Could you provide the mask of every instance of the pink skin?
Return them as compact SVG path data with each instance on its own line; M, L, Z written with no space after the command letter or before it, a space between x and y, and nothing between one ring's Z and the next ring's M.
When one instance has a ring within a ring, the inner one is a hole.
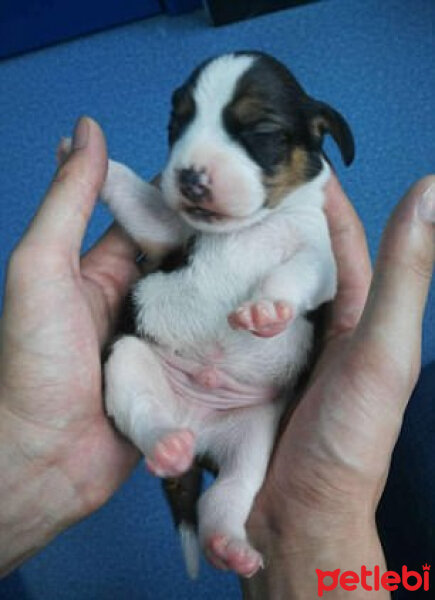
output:
M194 446L195 440L194 435L189 429L178 429L170 432L163 436L156 442L152 454L146 458L146 463L151 473L159 477L178 477L187 471L191 466L194 455ZM216 532L209 536L205 545L205 554L212 565L219 569L226 570L231 569L241 576L250 577L256 573L263 564L261 556L257 551L253 549L247 541L228 537L222 533Z
M208 538L205 549L205 553L209 561L217 568L224 570L230 569L234 571L239 575L245 577L252 577L258 570L264 567L261 555L251 547L247 541L236 539L231 539L220 533L215 533Z
M278 301L262 300L257 302L247 302L243 304L234 312L228 316L228 322L233 329L243 329L251 332L260 337L272 337L284 331L293 317L293 312L292 307L287 301Z
M152 455L146 458L146 463L150 472L159 477L176 477L182 475L191 467L194 456L194 450L195 440L194 435L189 429L180 429L169 432L158 440L153 449Z
M213 155L208 157L206 167L203 166L204 160L204 151L208 153L208 148L200 147L192 158L192 163L198 171L202 172L203 181L206 181L209 189L212 200L212 207L207 202L205 207L229 218L242 218L250 216L256 210L261 207L262 201L258 201L258 206L252 206L252 199L253 191L252 187L245 177L241 176L234 167L234 158L228 155L227 147L221 150L216 150Z
M206 388L211 389L217 388L221 384L221 380L219 372L216 368L211 366L208 366L203 368L194 375L193 379L199 384Z
M178 477L190 468L194 455L194 435L190 430L180 429L168 433L158 440L154 447L152 455L146 458L146 463L151 473L159 477ZM205 553L209 561L217 568L224 570L231 569L241 576L250 577L256 573L263 564L261 555L249 545L247 541L239 539L232 539L219 532L213 534L206 540Z

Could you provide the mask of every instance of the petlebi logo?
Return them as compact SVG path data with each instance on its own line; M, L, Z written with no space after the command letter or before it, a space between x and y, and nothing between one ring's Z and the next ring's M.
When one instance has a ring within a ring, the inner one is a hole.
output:
M332 571L324 571L316 569L318 584L318 597L323 597L327 598L327 593L338 588L347 591L353 591L357 589L363 589L367 591L378 591L382 588L388 591L396 591L400 586L409 591L414 591L421 590L428 591L430 583L429 578L431 565L426 564L422 565L422 572L408 570L407 566L403 566L401 573L394 571L386 571L381 574L380 567L376 565L371 571L363 564L359 573L352 571L341 571L339 568Z

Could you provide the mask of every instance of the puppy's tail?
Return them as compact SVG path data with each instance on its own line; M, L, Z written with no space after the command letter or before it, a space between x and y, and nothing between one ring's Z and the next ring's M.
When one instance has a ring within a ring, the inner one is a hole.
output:
M200 553L197 533L194 527L190 524L184 521L182 521L178 527L179 535L186 568L188 574L191 579L197 579L199 572L199 565Z
M192 579L197 579L199 572L199 564L200 554L199 545L197 537L197 516L196 505L201 491L202 481L202 470L198 465L194 464L190 470L180 477L176 478L164 479L162 482L162 486L170 507L174 523L179 533L182 550L188 575Z

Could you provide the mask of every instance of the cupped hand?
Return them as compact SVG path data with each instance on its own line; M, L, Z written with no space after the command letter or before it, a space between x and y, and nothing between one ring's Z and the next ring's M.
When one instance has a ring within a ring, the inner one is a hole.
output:
M8 434L30 463L41 469L55 467L76 497L76 514L70 516L72 521L87 515L104 502L128 475L138 459L137 451L116 433L104 413L102 395L101 352L113 332L119 309L130 285L139 275L135 261L137 250L118 227L113 227L81 260L80 255L82 240L98 194L106 175L107 157L104 137L98 125L90 119L82 118L75 128L73 152L58 170L41 206L25 235L12 254L8 270L1 327L0 368L0 414L8 422Z
M373 278L362 226L335 178L328 184L326 209L339 276L338 294L331 307L324 348L306 389L285 426L272 459L267 478L248 523L251 537L266 557L269 568L248 584L250 598L317 598L315 569L351 568L356 571L364 564L383 564L384 559L375 527L375 511L386 481L392 452L399 433L404 412L420 370L422 319L435 257L435 176L423 178L411 188L393 214L384 233Z

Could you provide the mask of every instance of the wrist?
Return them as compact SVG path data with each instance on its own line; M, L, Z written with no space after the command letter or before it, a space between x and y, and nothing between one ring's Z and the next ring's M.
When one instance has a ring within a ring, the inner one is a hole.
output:
M74 487L64 474L55 459L55 453L49 451L49 444L36 433L36 429L30 424L20 422L19 418L0 407L0 576L12 570L27 558L42 548L59 533L78 518L81 512L80 500Z
M272 500L270 495L260 496L248 523L249 536L263 554L265 566L252 580L245 581L243 587L246 600L312 600L319 597L319 588L323 581L328 590L323 596L330 600L339 600L347 598L350 590L355 600L362 598L390 598L389 592L380 586L379 590L366 590L362 584L361 572L363 567L372 572L371 579L373 585L373 568L378 566L381 576L385 571L385 559L375 523L375 502L364 502L350 499L345 508L338 503L334 506L323 503L303 503L287 498L287 502ZM356 581L359 577L356 588L349 590L344 589L349 581ZM322 574L328 571L334 573L334 579ZM346 571L357 575L344 575L344 580L339 579Z
M391 595L381 585L377 591L374 575L377 566L381 575L386 571L385 559L374 521L363 527L353 527L347 530L343 528L336 532L333 524L323 530L318 537L308 535L302 540L297 532L294 537L289 530L286 537L270 536L263 549L265 556L265 568L254 577L243 584L245 600L306 600L321 597L320 593L329 600L347 599L350 590L355 600L368 598L389 599Z

